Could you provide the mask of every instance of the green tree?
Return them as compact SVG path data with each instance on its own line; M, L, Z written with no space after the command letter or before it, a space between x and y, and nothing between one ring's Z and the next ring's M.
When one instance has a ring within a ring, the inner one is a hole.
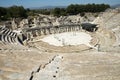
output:
M13 6L9 8L8 11L11 16L12 17L16 18L21 17L26 18L27 17L26 10L22 7L24 6Z
M60 15L60 8L55 8L53 11L53 15L59 17Z
M76 10L75 5L72 4L68 6L66 11L68 11L66 12L70 15L72 15L76 14Z
M6 20L7 9L2 7L0 7L0 20Z

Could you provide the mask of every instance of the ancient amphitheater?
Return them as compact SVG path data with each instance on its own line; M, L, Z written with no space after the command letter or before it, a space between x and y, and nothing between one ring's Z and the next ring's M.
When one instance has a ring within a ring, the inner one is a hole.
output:
M100 13L98 17L96 18L92 15L89 13L87 17L87 18L82 17L78 15L70 16L63 16L58 18L50 16L40 15L36 17L30 17L30 19L24 19L18 23L17 25L15 21L12 21L11 25L12 24L11 28L6 25L0 27L0 80L120 80L120 25L120 8L115 8L117 9L111 9L107 10L104 12Z

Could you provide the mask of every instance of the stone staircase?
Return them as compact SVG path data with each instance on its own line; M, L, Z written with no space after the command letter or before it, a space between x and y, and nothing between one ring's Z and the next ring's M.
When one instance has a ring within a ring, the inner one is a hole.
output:
M17 34L17 33L12 31L12 30L7 28L4 26L2 27L0 27L0 42L1 42L5 44L9 44L7 43L11 44L15 44L13 43L18 44L23 44L21 40Z

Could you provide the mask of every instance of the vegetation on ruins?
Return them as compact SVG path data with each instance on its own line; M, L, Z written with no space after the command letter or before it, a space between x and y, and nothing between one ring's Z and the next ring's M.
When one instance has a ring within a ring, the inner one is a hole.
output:
M1 7L0 8L0 21L3 20L5 20L13 18L17 18L21 17L23 18L27 18L27 16L32 16L36 15L36 13L48 15L50 15L50 14L58 17L60 16L71 15L75 15L80 13L82 17L83 15L84 17L84 13L87 12L91 12L93 13L98 12L102 12L106 10L108 8L110 8L110 5L106 4L83 4L85 5L81 4L73 4L69 5L69 6L65 8L61 8L47 9L38 9L34 10L26 9L22 6L12 6L7 8Z

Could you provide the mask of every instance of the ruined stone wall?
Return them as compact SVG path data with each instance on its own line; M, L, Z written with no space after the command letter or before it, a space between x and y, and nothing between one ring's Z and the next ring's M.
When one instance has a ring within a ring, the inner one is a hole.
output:
M82 29L81 25L77 24L72 24L74 25L65 25L53 26L49 27L51 26L47 27L40 27L28 29L25 30L27 37L28 40L35 37L44 35L55 34L60 33L73 31L77 31L82 30Z

